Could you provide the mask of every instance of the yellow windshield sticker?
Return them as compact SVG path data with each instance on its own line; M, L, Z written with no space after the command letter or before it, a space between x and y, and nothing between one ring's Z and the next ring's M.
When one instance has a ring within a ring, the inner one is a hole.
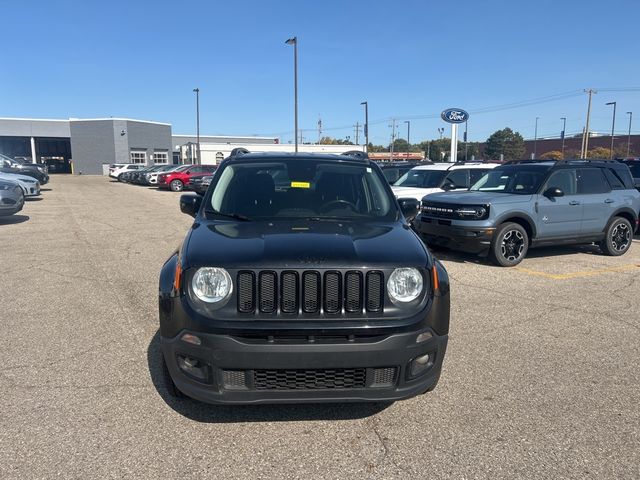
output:
M310 183L308 182L300 182L292 181L291 183L291 187L294 188L303 188L307 189L310 188Z

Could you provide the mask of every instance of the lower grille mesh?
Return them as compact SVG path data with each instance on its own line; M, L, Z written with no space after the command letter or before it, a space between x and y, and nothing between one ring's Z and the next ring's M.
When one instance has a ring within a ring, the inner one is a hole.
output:
M310 390L364 388L366 383L366 368L348 368L343 369L303 370L253 370L253 382L255 390Z

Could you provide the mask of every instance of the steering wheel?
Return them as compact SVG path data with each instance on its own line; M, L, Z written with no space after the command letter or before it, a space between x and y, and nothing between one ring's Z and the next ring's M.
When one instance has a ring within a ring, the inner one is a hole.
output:
M340 200L334 200L329 202L325 204L320 207L320 211L323 213L331 210L333 205L338 206L346 206L353 210L353 211L357 211L357 206L354 204L348 201L339 199Z

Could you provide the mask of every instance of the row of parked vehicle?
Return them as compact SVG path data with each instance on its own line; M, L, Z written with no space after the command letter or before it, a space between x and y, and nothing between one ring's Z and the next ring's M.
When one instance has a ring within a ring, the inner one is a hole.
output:
M13 159L0 153L0 217L13 215L19 212L23 209L26 199L37 197L41 195L41 186L49 182L48 169L46 165L30 163Z
M563 161L527 160L507 162L462 162L451 164L418 165L410 169L392 185L392 191L401 204L415 202L415 215L408 218L414 229L431 248L448 248L487 256L496 264L502 266L515 266L524 259L530 247L571 244L597 244L604 254L618 256L627 252L638 229L638 219L640 211L640 171L640 161L633 159L618 160L569 160ZM394 166L384 165L383 170Z
M121 182L149 186L155 186L159 188L179 192L185 190L191 190L203 194L206 190L211 182L212 176L218 165L162 165L150 166L135 164L112 164L109 168L109 176Z

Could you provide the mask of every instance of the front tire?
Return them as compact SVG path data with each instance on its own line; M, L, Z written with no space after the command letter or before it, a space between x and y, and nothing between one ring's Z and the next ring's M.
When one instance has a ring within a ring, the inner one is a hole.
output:
M626 253L632 244L633 230L631 223L629 220L623 217L614 217L607 227L604 240L599 244L600 248L605 255L614 256L620 256Z
M170 183L170 187L171 191L178 192L182 191L184 189L184 185L182 181L175 179L177 180L172 180Z
M187 397L182 391L180 391L171 377L169 370L167 366L163 355L162 354L161 363L162 361L163 378L164 384L168 394L172 397L178 399L182 399Z
M495 231L493 240L490 249L490 258L496 265L504 267L511 267L519 264L525 257L527 253L529 245L528 233L520 224L510 222L502 225Z

